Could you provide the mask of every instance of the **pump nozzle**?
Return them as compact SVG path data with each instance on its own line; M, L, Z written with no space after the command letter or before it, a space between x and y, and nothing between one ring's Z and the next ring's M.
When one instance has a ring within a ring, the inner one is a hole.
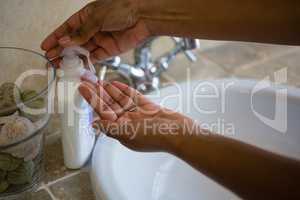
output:
M90 58L90 52L85 49L78 46L74 46L76 47L69 47L64 49L61 55L65 60L70 60L75 58L81 55L85 56L87 58L88 66L89 70L93 73L94 73L95 75L96 71L93 64L91 63Z

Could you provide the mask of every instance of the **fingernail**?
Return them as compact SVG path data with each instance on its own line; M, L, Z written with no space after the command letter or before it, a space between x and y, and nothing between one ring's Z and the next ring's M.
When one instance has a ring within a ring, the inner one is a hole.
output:
M65 36L61 38L57 41L62 45L65 45L71 43L71 39L70 36Z

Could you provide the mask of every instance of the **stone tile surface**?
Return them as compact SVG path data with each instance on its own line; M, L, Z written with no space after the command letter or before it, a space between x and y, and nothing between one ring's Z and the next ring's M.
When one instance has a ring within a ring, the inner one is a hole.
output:
M229 71L230 70L236 67L238 67L248 63L258 58L253 49L248 46L243 44L233 43L227 43L223 45L222 45L217 48L213 48L206 51L202 52L202 55L206 57L216 63L222 66Z
M91 188L91 184L89 176L89 174L85 172L83 172L77 175L66 179L50 187L51 190L55 197L60 200L95 200L95 198L93 192Z
M52 200L51 196L49 194L46 190L42 189L44 190L37 191L39 192L34 192L29 195L28 196L26 199L27 200Z
M257 43L244 43L246 42L242 43L254 49L255 52L259 59L260 60L269 60L270 58L279 56L282 54L283 54L288 51L293 51L298 48L294 46L280 45L265 44Z
M276 73L278 73L282 70L286 70L287 74L287 80L286 84L294 86L300 86L300 57L300 50L296 49L291 53L287 54L275 58L265 62L259 63L256 65L248 67L242 68L244 67L237 68L234 73L234 76L242 78L247 78L261 80L265 78L269 78L271 81L275 81L274 77Z
M234 76L241 78L262 80L267 77L270 77L272 80L272 76L273 78L275 72L279 70L284 68L284 66L280 64L275 62L272 59L272 61L261 63L260 63L257 65L245 68L239 68L237 69L233 72Z
M163 75L163 82L180 82L196 80L210 79L221 78L225 77L228 75L224 69L222 67L215 63L207 59L201 57L201 53L197 52L194 53L196 53L198 57L198 61L195 63L190 62L185 56L181 55L171 64L169 68Z
M294 71L293 71L295 75L299 75L300 73L300 47L296 47L294 51L290 53L280 57L276 59L277 62L287 67L293 68Z
M212 48L206 51L202 52L202 55L222 66L229 72L232 72L236 68L261 60L265 60L271 56L276 55L293 47L286 46L272 45L262 44L250 43L234 42L230 42L217 47L218 48Z
M52 135L48 137L47 137L46 141L45 154L45 178L44 182L46 183L54 181L67 175L76 171L77 170L71 170L67 169L64 165L64 162L62 148L61 139L60 135Z
M174 47L174 41L169 37L160 37L156 39L153 42L151 48L152 46L153 57L154 59L159 57L160 56L161 56L167 52Z
M60 118L58 114L52 114L52 116L49 123L48 128L48 135L56 134L60 132L61 132L61 123Z

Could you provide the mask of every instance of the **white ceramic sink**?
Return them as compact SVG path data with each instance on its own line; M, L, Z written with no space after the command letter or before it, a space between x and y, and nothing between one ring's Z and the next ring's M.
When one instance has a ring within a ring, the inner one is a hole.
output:
M199 81L181 84L177 87L173 86L162 89L160 94L156 93L149 96L154 101L172 109L176 109L195 119L199 120L206 127L230 137L247 142L268 150L299 159L300 155L300 90L283 86L272 86L265 82L244 81L232 79L206 82ZM98 139L93 155L91 167L91 179L97 199L106 200L183 200L216 199L220 200L239 199L235 195L195 170L179 159L171 155L163 153L140 153L132 151L110 138L103 136Z

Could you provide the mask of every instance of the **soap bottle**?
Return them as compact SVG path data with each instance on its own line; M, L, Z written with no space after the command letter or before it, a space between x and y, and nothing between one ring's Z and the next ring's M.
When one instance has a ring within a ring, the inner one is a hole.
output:
M78 169L84 166L84 165L89 159L92 152L95 141L95 134L91 125L93 118L93 110L90 106L80 94L78 88L82 76L92 77L93 81L97 81L97 77L95 75L95 70L89 59L89 52L80 47L70 47L63 50L62 55L62 60L60 64L60 79L57 84L58 90L58 98L59 108L62 125L62 143L63 147L64 163L67 168L74 169ZM86 69L83 61L80 57L80 55L85 55L88 61L89 70Z

